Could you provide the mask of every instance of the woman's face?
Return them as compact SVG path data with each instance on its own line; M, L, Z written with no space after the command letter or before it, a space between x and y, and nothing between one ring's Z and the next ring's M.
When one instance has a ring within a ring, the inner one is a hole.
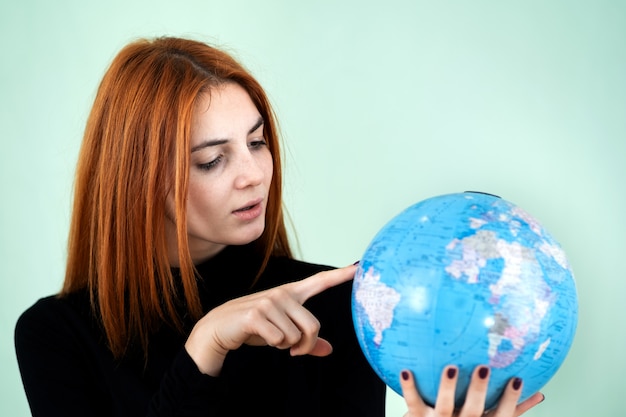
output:
M246 91L238 84L231 83L212 89L211 94L202 95L195 109L191 131L191 149L187 211L187 227L190 252L195 264L213 256L226 246L246 244L260 237L265 227L265 215L273 168L272 157L264 137L263 119ZM175 226L173 216L166 221L167 234L171 263L177 263L178 257ZM174 213L173 194L168 198L168 213Z

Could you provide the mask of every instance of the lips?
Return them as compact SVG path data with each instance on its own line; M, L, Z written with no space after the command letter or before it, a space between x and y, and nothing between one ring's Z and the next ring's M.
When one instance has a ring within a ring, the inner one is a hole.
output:
M250 220L254 219L259 216L263 213L262 198L257 199L247 203L243 206L233 211L234 215L243 220Z
M262 198L260 198L249 202L244 206L233 211L236 212L245 212L253 209L257 206L262 202Z
M255 206L246 206L248 207L244 207L240 209L235 210L235 212L242 212L247 211L253 208Z

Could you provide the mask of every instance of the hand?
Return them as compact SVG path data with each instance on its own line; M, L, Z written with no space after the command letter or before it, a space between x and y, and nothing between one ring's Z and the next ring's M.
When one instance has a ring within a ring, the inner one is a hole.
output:
M410 371L403 371L400 379L403 396L407 404L408 410L404 417L448 417L452 416L465 417L477 417L481 416L498 417L518 417L542 401L544 397L542 393L537 393L521 403L517 405L522 389L522 380L514 377L507 385L497 407L485 413L484 407L489 377L489 368L485 366L478 366L473 373L464 404L460 410L454 410L454 396L458 374L457 367L449 366L443 370L438 394L434 408L427 406L418 393L413 375Z
M321 272L303 280L287 284L229 301L210 311L194 326L186 343L185 348L202 373L214 376L218 376L227 352L236 349L244 344L253 345L267 345L282 349L290 349L291 355L303 355L326 356L332 352L332 347L328 341L318 337L320 323L302 304L309 298L327 289L352 279L356 271L356 267L352 265L347 267Z

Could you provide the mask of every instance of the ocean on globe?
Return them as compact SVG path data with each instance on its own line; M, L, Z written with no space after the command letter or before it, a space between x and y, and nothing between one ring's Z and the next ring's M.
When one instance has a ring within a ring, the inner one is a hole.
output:
M513 377L522 377L523 385L520 402L541 389L561 366L572 344L578 321L578 300L573 274L563 249L541 224L525 210L499 197L487 193L465 192L435 196L412 205L392 219L376 234L363 254L353 282L352 299L353 322L360 345L370 365L386 384L401 396L399 377L403 369L411 370L416 378L419 393L427 404L434 405L443 368L450 364L458 366L459 372L455 401L457 408L463 404L472 371L479 365L485 364L491 367L486 409L495 407L507 382Z

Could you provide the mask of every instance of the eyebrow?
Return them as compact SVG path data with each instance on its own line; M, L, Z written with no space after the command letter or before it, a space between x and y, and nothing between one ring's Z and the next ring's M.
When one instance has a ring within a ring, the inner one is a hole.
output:
M191 148L191 153L198 151L207 147L218 146L226 143L230 140L226 138L221 139L207 140ZM252 133L261 127L264 123L264 119L260 116L254 124L248 131L248 135Z

